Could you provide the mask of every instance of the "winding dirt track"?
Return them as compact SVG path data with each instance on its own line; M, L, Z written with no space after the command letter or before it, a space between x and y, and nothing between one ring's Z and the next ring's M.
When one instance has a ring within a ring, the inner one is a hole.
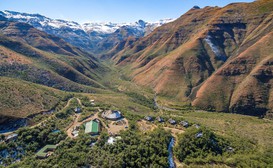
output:
M45 120L37 124L30 127L30 128L34 128L41 125L43 123L53 118L55 115L50 115L52 116L48 116L50 117ZM70 102L71 102L73 98L70 98L67 102L67 103L63 108L63 109L67 108L70 104Z
M154 99L154 106L159 109L161 110L170 111L174 111L172 112L178 111L178 110L163 106L158 104L157 101L157 97L155 94Z

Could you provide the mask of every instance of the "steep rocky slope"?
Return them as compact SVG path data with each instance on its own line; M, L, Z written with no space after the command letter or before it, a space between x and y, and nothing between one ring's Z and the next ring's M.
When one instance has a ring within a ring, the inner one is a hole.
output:
M48 86L63 90L81 92L94 92L96 88L102 88L104 87L97 81L102 78L99 76L104 73L107 69L106 67L99 63L99 61L89 54L65 42L61 39L38 30L28 24L16 22L0 21L0 58L1 56L0 65L0 75L3 76L13 77Z
M271 76L272 71L271 66L272 51L270 45L270 40L272 43L271 33L273 29L272 21L273 15L273 0L260 0L252 3L234 3L222 8L216 7L194 8L190 10L175 21L164 25L158 28L149 35L135 42L135 45L129 45L123 50L116 54L113 59L121 66L130 67L131 76L135 82L141 85L152 87L156 93L170 97L174 97L181 101L193 101L193 105L200 108L221 111L227 111L255 115L260 115L265 113L268 109L272 109Z
M0 20L0 32L8 37L12 38L17 41L28 44L36 48L46 51L58 54L69 55L69 56L82 55L88 56L88 54L73 46L69 44L62 39L45 33L45 32L35 29L34 27L30 25L25 23L9 21L5 21L5 19L1 20L3 21Z
M235 58L231 59L207 80L200 88L197 92L196 98L193 102L193 105L205 108L212 108L218 111L229 111L246 114L255 115L263 115L269 109L273 110L272 88L273 80L273 44L272 46L273 38L273 32L270 32L257 41L257 42L249 47ZM270 23L272 28L273 27L272 23Z

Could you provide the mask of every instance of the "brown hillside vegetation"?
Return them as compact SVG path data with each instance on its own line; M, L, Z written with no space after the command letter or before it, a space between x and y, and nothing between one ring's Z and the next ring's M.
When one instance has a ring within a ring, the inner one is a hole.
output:
M101 92L103 87L98 81L102 78L99 76L107 71L106 67L90 54L84 52L77 48L72 46L61 39L47 34L34 28L29 25L24 23L10 22L0 18L0 94L0 122L4 122L11 119L25 118L26 116L43 111L49 110L57 104L65 93L52 88L68 91L92 93L97 92Z
M33 114L38 112L50 110L52 108L61 100L63 93L57 90L50 88L31 83L16 79L12 78L0 77L0 115L8 117L17 117L22 118L26 117L30 114Z
M158 28L149 35L139 40L133 45L128 46L113 57L119 66L129 65L131 72L131 76L135 82L141 85L152 87L155 92L164 96L173 97L181 101L193 101L193 105L201 108L222 111L227 111L255 115L261 115L271 108L272 96L270 84L272 70L271 66L272 40L271 33L273 29L273 0L261 0L250 3L234 3L222 8L216 7L206 7L202 9L192 9L173 22L164 25Z
M66 42L62 39L45 33L45 32L39 30L28 24L19 22L14 22L2 20L0 20L0 32L8 37L15 39L17 41L28 44L36 48L46 51L58 54L68 55L72 56L83 55L88 56L88 54L75 47L74 47Z
M273 33L269 33L234 59L230 60L206 81L201 87L197 93L196 99L194 100L193 105L201 106L205 107L209 105L213 107L218 111L226 111L230 109L232 111L255 115L253 114L261 115L267 109L272 109L272 96L273 60ZM221 95L219 100L214 98L218 96L216 95ZM220 92L226 93L224 95Z
M27 35L16 34L5 32L5 35L0 34L1 55L0 68L0 76L5 76L17 78L36 83L41 84L63 90L71 91L86 92L95 92L94 86L96 88L103 88L103 86L96 81L100 79L99 74L105 72L105 67L100 64L96 59L91 56L83 54L84 55L63 55L56 53L47 52L47 49L44 51L33 46L29 45L25 42L19 42L26 39L32 34L28 32ZM42 44L50 49L52 45L44 43ZM63 50L59 47L58 52ZM33 40L38 38L32 36Z
M17 78L36 83L41 84L59 89L71 91L78 91L83 90L86 92L91 92L95 90L87 87L87 85L95 87L102 87L94 80L96 76L96 71L92 67L92 61L88 58L68 56L63 60L61 56L54 54L48 53L11 39L0 35L0 42L2 50L1 56L5 58L1 62L0 72L0 76L4 76ZM81 69L77 70L80 65ZM30 64L26 62L31 62ZM93 65L97 66L96 64Z
M24 56L9 49L2 46L0 46L0 63L5 63L10 62L8 63L17 62L23 64L28 64L32 63L32 61Z

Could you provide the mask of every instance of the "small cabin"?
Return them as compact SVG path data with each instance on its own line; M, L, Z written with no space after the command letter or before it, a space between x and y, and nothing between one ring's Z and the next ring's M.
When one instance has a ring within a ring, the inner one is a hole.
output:
M189 127L189 123L186 121L181 121L180 124L181 125L186 128Z
M200 125L198 124L194 124L193 126L198 129L200 128Z
M92 106L93 105L94 107L95 103L95 100L90 100Z
M153 121L153 118L151 116L147 116L143 118L147 121Z
M177 122L173 119L169 119L169 123L173 125L177 124L175 123Z
M73 137L77 137L79 135L79 131L77 130L73 130L71 134L72 134Z
M158 118L157 116L157 121L161 123L162 122L164 122L164 119L163 118L159 116Z
M80 113L81 112L81 108L79 107L77 107L74 109L75 113Z
M194 136L197 138L201 138L203 135L203 133L201 132L198 133Z

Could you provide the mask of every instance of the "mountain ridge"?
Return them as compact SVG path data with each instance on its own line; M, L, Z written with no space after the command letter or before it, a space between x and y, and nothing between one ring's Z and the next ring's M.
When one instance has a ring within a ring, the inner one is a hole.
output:
M258 68L260 60L255 61L253 54L248 53L248 58L243 61L236 60L242 53L246 52L258 42L266 40L270 43L272 29L273 7L272 0L267 1L263 0L250 3L233 3L222 8L218 7L193 8L173 22L161 26L147 36L136 41L133 46L129 46L114 55L113 59L118 66L128 68L129 66L130 75L133 81L143 86L150 87L158 94L162 96L171 97L175 98L181 101L192 102L193 106L206 110L233 112L251 115L263 115L271 110L271 94L269 89L267 94L260 94L248 92L244 87L237 91L234 87L239 87L245 76L241 73L239 67L243 67L249 64L254 68ZM271 84L271 76L269 75L272 71L269 62L265 72L263 67L261 71L255 73L260 76L265 73L269 80L257 82L254 78L248 85L267 93L261 86L266 85L270 88ZM258 53L259 49L266 46L259 45L255 52L263 59L270 55L270 50L268 49L263 52ZM225 66L230 67L223 73L219 73ZM225 82L230 81L229 85L225 86ZM251 70L244 72L248 74ZM222 81L219 74L222 74ZM232 97L233 94L238 97Z
M95 23L86 23L80 24L76 22L72 21L67 21L59 19L53 19L43 16L39 14L32 14L9 11L0 11L0 15L5 16L8 20L27 23L33 26L38 29L43 31L49 34L62 38L67 42L75 46L86 50L91 52L98 53L102 52L104 48L99 46L103 45L101 41L107 41L108 38L113 38L110 36L120 29L127 28L129 34L134 36L137 38L142 37L148 34L156 28L168 22L174 21L172 19L168 19L162 20L155 22L147 22L140 20L134 23L113 23L109 22ZM116 39L116 41L111 42L111 46L107 48L111 48L106 51L106 52L116 45L116 44L125 39ZM98 46L95 44L101 42ZM130 36L126 36L127 39Z
M1 20L0 23L0 32L1 56L2 60L0 61L1 65L0 75L3 76L12 77L48 86L62 90L71 91L77 91L94 92L98 88L104 88L98 81L101 77L97 74L107 70L107 68L98 61L94 56L67 43L62 39L52 35L47 34L25 23Z
M113 60L119 68L124 68L134 82L145 87L150 87L157 95L170 98L189 103L198 108L206 110L229 112L233 112L252 115L263 115L272 109L271 105L272 99L271 92L271 67L270 42L272 37L271 33L273 28L272 21L273 15L272 0L262 0L249 3L233 3L223 7L203 7L205 8L194 7L180 17L176 20L162 25L147 35L140 31L124 25L116 29L109 37L102 38L97 34L93 35L100 40L96 45L97 51L100 58ZM76 71L68 74L59 69L58 74L63 74L73 77L73 81L85 85L94 84L100 87L98 83L91 83L96 78L100 78L89 74L88 79L85 78L86 74L78 71L76 66ZM136 24L143 29L147 23L140 21ZM247 86L251 86L263 93L258 93L250 89L246 90ZM8 29L3 26L1 31L5 34ZM7 34L12 37L14 31L7 31ZM25 41L25 42L37 48L36 42L35 45ZM249 51L255 52L258 56L252 55ZM260 45L264 42L268 43L268 45ZM95 59L91 54L90 58ZM77 24L72 21L71 24ZM37 17L40 15L32 15ZM78 74L80 78L76 78ZM264 47L263 51L260 50ZM9 25L7 27L13 27Z

